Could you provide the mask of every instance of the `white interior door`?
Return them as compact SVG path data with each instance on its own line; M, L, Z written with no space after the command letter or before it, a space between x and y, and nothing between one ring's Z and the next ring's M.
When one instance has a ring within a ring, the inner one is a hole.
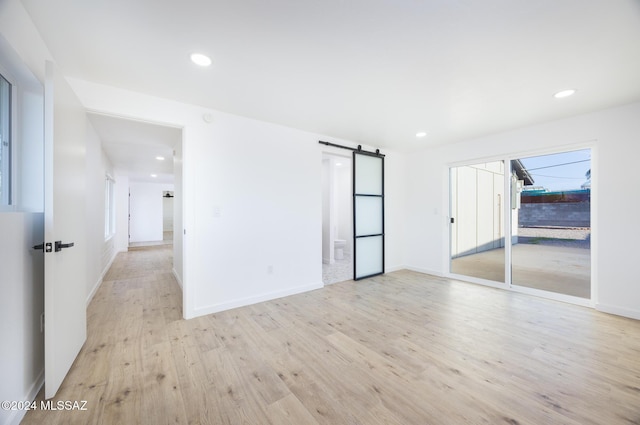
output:
M84 240L86 221L85 192L85 159L86 117L84 109L62 76L56 73L53 63L46 62L44 131L45 138L45 240L47 249L45 255L45 398L52 398L58 390L86 339L86 260Z

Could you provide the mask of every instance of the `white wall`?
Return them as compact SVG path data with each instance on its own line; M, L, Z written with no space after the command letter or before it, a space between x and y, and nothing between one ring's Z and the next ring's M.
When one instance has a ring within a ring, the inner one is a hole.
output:
M593 147L592 242L592 275L595 282L594 300L597 309L640 319L640 289L633 266L636 252L635 242L640 235L640 228L635 216L640 206L640 200L629 193L635 178L635 165L640 155L638 136L640 132L640 104L634 104L515 130L446 146L435 147L407 157L407 226L413 230L407 233L407 265L413 269L443 275L448 272L449 237L448 232L448 166L465 161L483 162L502 158L505 154L518 157L580 147Z
M162 241L163 237L163 202L162 193L165 185L152 183L141 183L135 182L130 184L130 206L129 210L130 218L130 242L139 242Z
M322 224L321 167L322 147L317 140L331 140L323 136L102 85L70 79L72 85L86 107L94 111L175 126L183 128L184 247L185 257L184 267L185 317L192 317L321 287ZM403 266L402 242L404 197L403 173L404 156L386 151L386 181L387 269ZM210 112L215 120L208 125L201 117ZM348 141L332 140L338 143L357 145ZM285 155L295 161L283 161Z
M107 174L113 177L113 168L108 158L102 149L102 142L91 124L87 120L86 125L86 172L85 170L87 188L86 193L86 208L87 226L86 230L87 268L87 305L102 282L103 278L116 256L115 238L105 239L104 233L105 223L105 179Z
M20 18L10 19L4 13L13 6L6 3L0 3L0 65L3 73L16 87L16 108L14 140L15 169L13 175L14 205L0 211L0 340L0 400L32 400L44 381L44 336L40 328L40 318L44 310L44 259L42 251L36 251L32 247L43 242L44 235L43 136L43 86L24 63L19 52L14 47L14 42L20 39L19 35L34 34L35 28L28 22L21 22ZM0 424L18 424L24 415L25 411L0 410ZM14 28L20 33L8 32L8 28Z
M389 272L406 268L406 259L405 238L407 233L413 232L414 229L408 227L406 222L407 202L406 160L408 156L385 150L381 150L385 155L384 163L385 169L384 173L385 195L385 270Z
M26 401L34 398L44 380L44 336L40 328L40 316L44 309L44 299L43 278L44 252L32 250L32 246L43 242L43 213L1 212L0 217L0 232L2 239L0 246L0 290L2 294L0 301L0 400ZM26 412L0 409L0 424L18 423Z

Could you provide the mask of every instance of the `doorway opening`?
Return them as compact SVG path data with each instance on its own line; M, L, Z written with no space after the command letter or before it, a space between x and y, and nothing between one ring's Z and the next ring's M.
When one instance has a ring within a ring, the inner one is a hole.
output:
M174 184L165 184L130 182L129 191L129 249L152 246L173 244L174 188Z
M173 272L180 286L183 286L184 255L183 248L183 128L94 112L89 112L88 116L102 143L102 149L113 167L116 232L113 238L105 242L117 252L140 248L131 244L150 245L166 245L172 249Z
M352 176L352 159L348 157L324 153L322 157L322 257L323 282L325 285L353 279L353 223Z

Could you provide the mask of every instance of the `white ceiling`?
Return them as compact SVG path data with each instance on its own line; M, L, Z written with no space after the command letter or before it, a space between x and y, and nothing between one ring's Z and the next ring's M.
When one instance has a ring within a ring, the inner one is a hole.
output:
M383 148L410 151L640 100L640 0L184 0L22 0L62 71L69 76L177 100ZM214 65L205 69L194 66L188 56L195 51L211 55ZM551 96L565 87L578 89L578 94L560 101ZM429 132L426 138L416 139L417 131Z
M111 161L115 172L129 176L129 181L138 182L173 183L174 179L173 162L173 150L182 139L182 129L161 126L149 123L129 120L97 114L89 113L89 119L102 140L102 148ZM166 159L157 160L158 155Z

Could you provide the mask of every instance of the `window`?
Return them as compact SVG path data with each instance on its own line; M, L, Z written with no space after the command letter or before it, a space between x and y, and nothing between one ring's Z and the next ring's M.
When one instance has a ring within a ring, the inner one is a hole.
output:
M115 181L107 174L105 181L105 239L109 239L111 237L115 234L115 220L114 197L114 185Z
M6 206L11 204L11 95L12 85L0 74L0 206Z

